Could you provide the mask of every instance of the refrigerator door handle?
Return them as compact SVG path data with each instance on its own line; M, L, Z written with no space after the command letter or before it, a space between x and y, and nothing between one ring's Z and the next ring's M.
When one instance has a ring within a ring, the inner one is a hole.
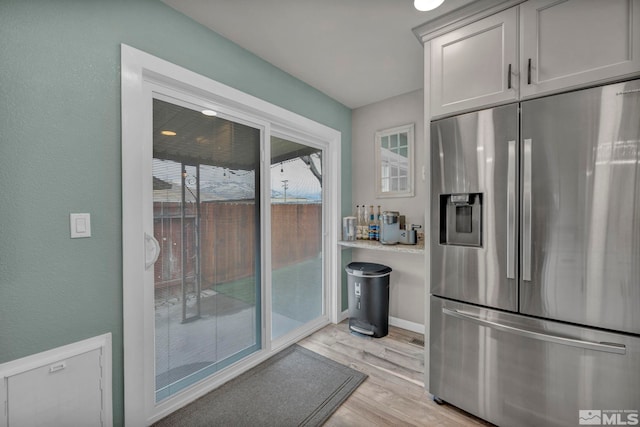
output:
M524 139L523 152L523 210L522 214L523 218L522 249L522 279L525 281L531 281L532 243L532 183L532 139Z
M443 314L460 319L470 321L479 325L504 332L511 333L523 337L552 343L570 346L584 349L624 355L626 352L626 346L621 344L594 342L546 334L503 324L483 319L471 314L461 312L457 310L453 310L443 307L442 310Z
M507 269L507 279L515 279L515 256L516 250L515 246L516 242L516 159L516 141L512 140L508 142L508 159L507 182Z

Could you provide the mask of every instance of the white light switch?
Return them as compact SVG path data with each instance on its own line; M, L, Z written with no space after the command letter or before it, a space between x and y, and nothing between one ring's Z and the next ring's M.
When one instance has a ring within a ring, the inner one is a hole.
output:
M86 219L84 218L76 218L76 233L81 234L86 233Z
M70 224L71 238L82 238L91 237L90 213L71 213L70 216Z

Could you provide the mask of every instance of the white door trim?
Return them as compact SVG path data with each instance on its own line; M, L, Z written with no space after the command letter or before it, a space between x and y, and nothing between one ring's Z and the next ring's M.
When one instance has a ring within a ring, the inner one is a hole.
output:
M264 124L264 142L262 146L262 172L268 173L269 158L268 145L271 125L283 131L297 133L328 144L326 164L327 187L325 242L327 263L329 267L328 282L328 320L338 323L341 310L341 258L337 243L340 233L340 157L341 133L333 129L174 64L123 44L121 50L122 144L122 210L123 268L124 375L125 426L148 425L225 382L295 341L299 337L291 337L291 341L271 344L266 328L270 307L262 305L263 349L209 380L205 380L167 400L157 404L145 385L154 382L149 376L152 371L144 367L150 363L145 354L145 346L153 345L153 318L145 314L149 308L141 309L141 301L151 305L153 300L148 294L154 290L145 288L143 283L153 283L153 269L145 270L144 232L153 236L153 229L146 230L144 218L152 213L143 201L146 194L151 194L152 186L150 163L144 160L151 157L150 145L140 142L151 140L152 118L151 109L152 85L167 87L167 92L176 91L226 109L237 117L249 117L251 122ZM264 215L262 221L263 252L270 243ZM263 185L261 200L263 212L270 207L269 198L264 195L270 185ZM270 270L270 266L264 265L266 258L263 253L262 280ZM322 326L322 322L309 325L307 334ZM140 169L147 163L149 171Z

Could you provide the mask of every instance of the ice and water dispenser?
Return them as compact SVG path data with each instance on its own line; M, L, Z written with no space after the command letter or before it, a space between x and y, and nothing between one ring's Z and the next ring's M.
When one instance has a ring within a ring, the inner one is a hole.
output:
M463 193L461 194L440 194L440 243L446 245L482 247L482 205L483 193Z

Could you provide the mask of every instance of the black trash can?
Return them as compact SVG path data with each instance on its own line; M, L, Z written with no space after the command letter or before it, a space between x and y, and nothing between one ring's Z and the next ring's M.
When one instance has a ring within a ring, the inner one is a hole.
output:
M349 329L353 332L378 338L386 336L388 332L389 295L389 279L392 269L384 265L372 263L352 262L345 269L348 275Z

